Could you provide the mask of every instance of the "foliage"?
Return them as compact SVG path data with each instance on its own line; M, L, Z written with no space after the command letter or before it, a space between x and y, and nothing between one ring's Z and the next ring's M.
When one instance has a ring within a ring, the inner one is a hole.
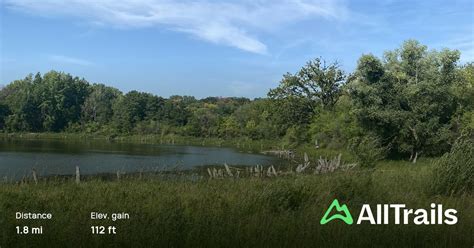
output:
M435 193L449 195L455 194L472 193L474 192L474 139L470 138L460 140L454 144L450 152L446 154L436 162L433 178L432 188Z
M105 124L109 123L112 119L114 113L112 108L115 103L117 99L122 93L116 89L111 87L108 87L102 84L96 84L90 87L90 92L85 101L82 107L82 122L92 122L100 124Z
M459 98L455 93L459 79L457 75L459 55L458 50L428 51L426 47L413 40L409 40L404 43L401 48L393 51L386 52L384 62L372 55L364 55L359 60L357 69L349 84L349 92L355 104L355 112L357 117L364 129L374 131L380 138L383 144L392 148L391 153L410 154L410 159L415 161L420 154L433 155L441 154L446 151L455 139L456 133L452 132L452 122L457 113Z
M232 138L238 136L239 132L240 134L239 126L235 118L236 117L231 116L223 118L222 122L219 128L219 132L221 137L228 138Z
M129 132L142 121L147 121L153 123L152 121L161 120L161 110L164 102L162 98L148 93L143 93L135 91L131 91L123 96L118 98L113 107L115 123L118 129L124 132Z
M378 139L371 136L365 136L361 138L354 138L351 143L349 148L353 154L356 158L360 166L364 168L372 168L376 166L376 162L384 158L386 152L385 148L381 146L380 142Z
M350 139L361 135L363 131L358 122L356 117L353 112L352 102L349 96L343 95L336 104L332 111L322 109L317 115L315 115L310 125L309 134L314 144L318 147L322 148L326 147L339 149L346 145Z
M203 104L205 105L192 110L192 115L188 122L187 127L187 134L194 136L200 136L209 137L217 135L218 131L218 126L219 120L216 112L217 106L213 104Z
M3 130L5 127L5 121L6 117L10 114L10 110L8 106L0 103L0 130Z
M288 73L284 75L279 87L271 90L268 95L274 99L292 97L308 99L312 108L314 109L318 103L325 108L332 108L338 99L341 91L340 88L344 82L346 77L344 72L340 68L339 64L335 62L327 64L326 61L320 58L309 61L297 74L293 75Z
M288 128L285 134L282 138L282 146L285 148L294 148L298 146L303 138L302 138L304 135L303 131L301 127L293 126Z

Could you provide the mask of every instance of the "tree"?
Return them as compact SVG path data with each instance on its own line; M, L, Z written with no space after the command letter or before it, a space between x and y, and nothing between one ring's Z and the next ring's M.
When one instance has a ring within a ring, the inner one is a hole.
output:
M277 128L277 125L273 119L274 117L271 115L277 114L273 100L267 99L255 99L255 100L247 104L240 106L233 114L236 120L240 127L244 128L246 134L249 138L256 139L274 139L278 137L281 133L285 134L286 128L282 131L276 129L283 129L284 127Z
M308 99L312 109L315 109L318 102L324 108L332 108L339 98L341 91L341 87L345 81L346 77L345 73L340 68L339 64L335 62L327 64L326 61L320 58L315 59L310 61L295 75L288 73L284 75L282 80L277 88L270 90L268 95L272 98L277 99L292 97Z
M196 108L192 110L192 114L187 125L187 132L189 135L196 136L209 137L213 136L217 134L219 119L216 113L216 105L212 104L204 104L204 106Z
M227 138L231 138L235 137L240 134L240 129L238 124L236 120L233 116L228 116L230 117L224 117L221 124L219 128L219 133L221 137Z
M416 162L418 156L422 153L433 155L442 153L449 150L449 145L453 139L450 129L450 123L455 113L458 99L452 91L455 72L458 68L456 64L459 58L457 51L448 50L427 52L427 48L416 41L410 40L404 43L400 49L386 53L385 62L383 63L373 55L365 55L360 58L354 77L350 83L350 93L355 105L355 112L361 124L365 129L376 133L381 139L384 146L389 146L396 152L410 154L410 160Z
M469 133L474 134L474 63L472 62L463 66L459 72L458 78L459 78L455 84L454 90L455 94L459 100L458 102L459 104L457 114L456 113L457 118L453 122L453 126L457 128L458 134L461 135L464 133Z
M172 96L165 101L163 109L164 113L163 117L169 125L177 127L181 127L187 124L192 113L190 111L188 107L197 101L194 97L186 96Z
M123 96L118 98L113 107L114 113L114 123L118 129L125 132L129 132L140 122L145 120L150 121L150 120L156 122L162 117L163 113L162 109L164 102L162 98L153 95L148 93L144 93L136 91L131 91Z
M62 73L54 71L50 71L43 76L42 80L34 85L35 94L39 103L38 107L41 114L41 121L43 130L48 131L60 131L72 123L77 123L80 119L82 106L89 92L89 83L83 79L79 79L78 77L73 77L69 74Z
M273 136L280 136L284 135L290 127L300 126L298 127L306 128L310 122L314 113L309 100L305 98L300 98L292 96L282 99L274 99L269 102L270 107L268 110L270 122L276 126L276 135Z
M349 142L352 138L360 136L364 134L362 129L358 123L352 107L353 103L348 95L342 95L332 110L323 110L313 117L310 125L309 132L310 136L317 146L324 147L336 148L340 149Z
M0 103L0 130L4 130L5 129L5 125L6 117L10 114L10 110L7 105Z
M378 58L371 54L367 54L369 55L362 55L358 62L357 68L358 76L365 81L370 84L373 84L379 81L383 76L385 72L382 63Z
M91 91L88 96L85 100L82 109L82 120L85 122L96 122L100 124L106 124L110 122L113 116L113 110L112 108L117 98L121 95L120 91L114 88L106 86L102 84L95 84L91 87Z
M41 131L41 117L38 108L38 104L39 104L32 81L32 76L31 74L22 80L15 80L0 91L0 101L7 105L10 113L5 118L5 128L10 131Z

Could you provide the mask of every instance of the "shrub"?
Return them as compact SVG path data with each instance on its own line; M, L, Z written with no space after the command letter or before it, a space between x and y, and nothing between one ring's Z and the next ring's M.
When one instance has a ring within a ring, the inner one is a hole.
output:
M336 149L341 149L346 145L347 145L350 139L359 135L362 131L362 130L358 123L355 115L352 111L353 104L348 96L341 96L333 109L320 110L318 113L313 119L309 127L308 135L314 139L312 140L318 140L320 146L324 148L324 147Z
M305 132L302 127L293 126L289 128L288 128L285 135L282 139L281 143L283 147L288 148L294 148L298 146L303 140L304 142Z
M437 161L433 173L433 179L432 188L433 192L437 194L452 195L466 193L474 193L474 140L468 138L459 141L454 144L450 152L446 154Z
M385 148L381 146L379 139L371 136L366 136L362 138L354 138L351 143L349 148L356 158L360 166L364 168L371 168L375 167L377 161L383 159L385 154L386 150Z

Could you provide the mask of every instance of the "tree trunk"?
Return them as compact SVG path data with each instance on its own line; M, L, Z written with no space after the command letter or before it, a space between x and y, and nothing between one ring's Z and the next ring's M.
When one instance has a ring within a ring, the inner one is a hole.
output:
M415 164L417 160L418 154L418 152L415 152L415 156L412 161L412 163L414 163Z

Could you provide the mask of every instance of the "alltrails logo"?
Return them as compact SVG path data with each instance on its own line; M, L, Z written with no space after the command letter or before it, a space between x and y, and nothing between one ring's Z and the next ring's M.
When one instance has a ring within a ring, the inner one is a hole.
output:
M353 219L346 205L344 203L341 207L337 199L335 199L329 207L325 213L323 217L320 222L322 226L323 225L335 219L340 219L346 223L346 224L350 225L353 223ZM334 208L339 212L342 211L344 215L338 214L340 213L334 214L328 218Z
M366 204L363 205L356 224L361 224L364 220L374 225L383 224L388 224L393 222L393 224L408 224L412 223L416 225L444 224L451 225L457 224L457 210L453 209L447 209L443 211L443 206L440 204L431 203L431 210L421 209L407 209L405 204L377 204L375 215L370 205ZM339 219L349 225L353 224L353 219L348 207L344 204L341 205L337 199L335 199L326 211L320 222L322 226L333 220Z

